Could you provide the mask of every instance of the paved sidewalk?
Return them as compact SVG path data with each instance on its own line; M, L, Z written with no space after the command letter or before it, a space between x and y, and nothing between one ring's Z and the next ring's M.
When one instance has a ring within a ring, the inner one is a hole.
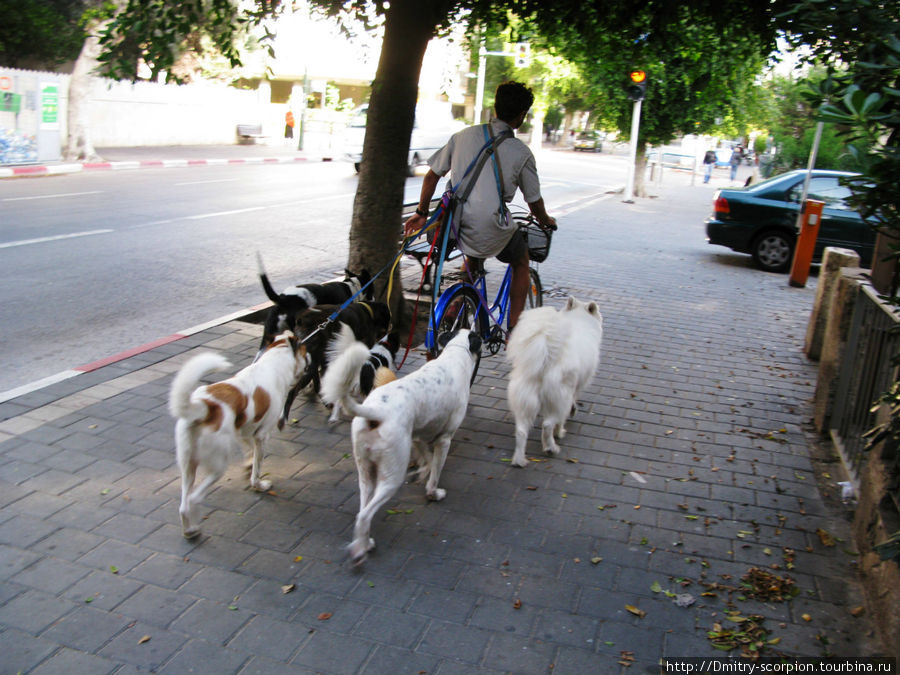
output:
M465 422L455 438L442 481L449 494L441 503L426 503L421 485L405 486L372 526L379 547L361 571L349 567L345 553L357 506L356 479L346 422L332 428L320 403L298 400L289 426L269 443L264 468L275 485L271 494L249 492L240 470L233 469L208 497L200 540L183 540L177 513L179 490L166 397L173 372L198 349L222 351L239 368L253 359L260 328L233 320L0 404L0 673L430 673L657 673L659 657L720 656L707 632L729 646L752 632L768 655L873 655L856 581L847 509L837 499L838 464L811 462L821 452L808 432L816 369L801 352L816 285L791 290L785 277L752 270L747 257L704 245L702 224L713 188L667 178L659 197L626 206L613 194L563 218L549 261L540 267L548 304L561 305L567 293L600 302L605 330L600 370L581 400L559 458L541 457L537 428L531 434L527 469L509 466L514 429L505 401L507 367L501 355L482 360ZM752 599L753 591L790 588L800 591L789 599ZM740 582L753 569L778 576L765 584ZM424 361L416 352L403 369L408 373Z

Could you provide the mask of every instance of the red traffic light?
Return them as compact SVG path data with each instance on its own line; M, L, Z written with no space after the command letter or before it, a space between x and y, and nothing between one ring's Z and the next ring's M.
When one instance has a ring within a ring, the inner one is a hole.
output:
M629 73L629 77L631 81L636 84L643 84L646 80L646 72L642 70L634 70Z

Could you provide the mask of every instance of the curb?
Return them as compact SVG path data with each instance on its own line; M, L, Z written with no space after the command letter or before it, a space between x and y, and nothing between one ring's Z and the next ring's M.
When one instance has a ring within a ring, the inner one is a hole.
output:
M303 155L302 157L250 157L246 158L147 160L141 160L106 162L83 162L55 165L33 165L17 167L0 168L0 179L9 178L35 177L66 174L94 170L104 170L108 171L150 168L181 168L191 166L217 166L237 164L269 164L313 161L332 162L332 157L324 157L311 158Z
M216 326L243 318L271 306L270 301L234 312L157 339L90 363L67 369L13 389L0 393L0 403L37 391L47 386L87 373L95 371L103 367L152 350L163 345L169 344Z

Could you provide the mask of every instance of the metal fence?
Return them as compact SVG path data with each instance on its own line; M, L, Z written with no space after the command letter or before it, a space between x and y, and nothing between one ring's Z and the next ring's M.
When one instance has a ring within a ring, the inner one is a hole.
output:
M866 441L862 435L876 425L876 413L872 412L873 404L890 386L898 374L891 358L900 350L900 332L897 328L900 321L887 305L879 301L877 292L868 286L861 285L858 292L837 386L831 423L831 436L855 482L858 486Z

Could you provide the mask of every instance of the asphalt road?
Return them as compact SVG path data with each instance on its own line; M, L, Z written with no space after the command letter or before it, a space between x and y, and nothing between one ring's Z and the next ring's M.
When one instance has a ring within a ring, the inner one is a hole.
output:
M357 179L348 163L244 164L81 173L34 179L0 181L0 382L1 393L266 301L258 282L255 255L260 250L275 288L305 281L320 281L339 275L347 260L349 226ZM569 206L599 197L625 182L625 162L622 156L545 152L539 162L547 208L564 214ZM407 200L417 199L422 178L407 180Z

